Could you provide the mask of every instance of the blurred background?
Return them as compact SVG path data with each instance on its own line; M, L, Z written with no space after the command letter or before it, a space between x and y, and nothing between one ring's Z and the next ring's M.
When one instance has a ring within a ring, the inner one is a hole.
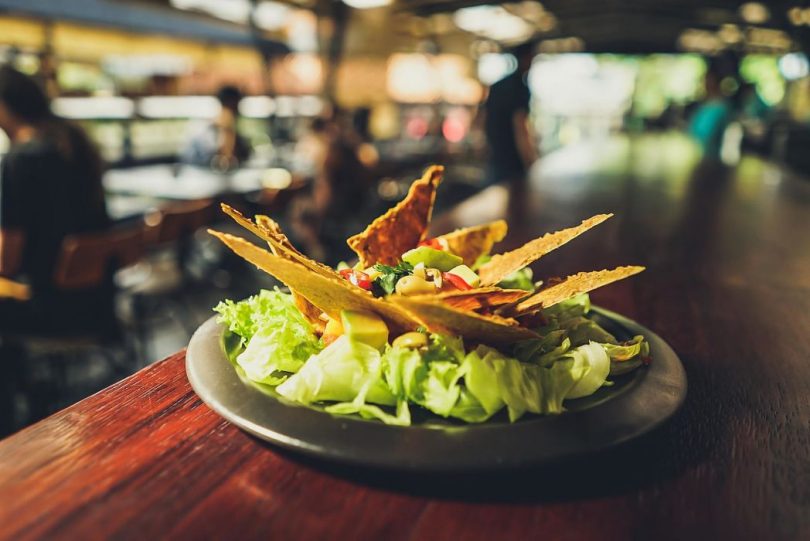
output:
M298 248L333 265L350 257L344 239L398 201L427 164L443 163L448 171L438 199L438 213L495 183L520 184L535 175L586 174L593 166L611 168L605 148L643 170L650 160L731 167L753 154L803 176L810 176L810 5L799 0L760 3L725 0L559 0L495 3L467 0L0 0L0 165L2 169L2 297L0 301L1 434L11 432L180 349L221 298L242 298L274 283L224 251L203 232L211 223L227 230L216 207L224 201L248 213L266 213L278 221Z

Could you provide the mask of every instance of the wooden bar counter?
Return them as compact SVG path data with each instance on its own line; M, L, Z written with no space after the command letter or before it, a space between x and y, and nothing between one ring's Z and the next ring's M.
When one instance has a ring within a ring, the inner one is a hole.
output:
M228 424L199 401L186 380L182 351L0 443L0 539L299 539L438 540L483 539L810 539L810 182L756 157L746 156L731 169L698 163L694 148L680 135L653 135L630 139L623 137L563 149L546 157L527 188L511 194L495 186L437 218L436 231L502 217L511 222L507 248L602 211L615 212L615 218L543 260L535 267L538 277L631 264L647 265L647 272L593 294L594 301L652 328L674 348L684 363L690 388L684 405L671 421L647 436L609 452L539 470L497 475L407 476L320 463L268 446Z

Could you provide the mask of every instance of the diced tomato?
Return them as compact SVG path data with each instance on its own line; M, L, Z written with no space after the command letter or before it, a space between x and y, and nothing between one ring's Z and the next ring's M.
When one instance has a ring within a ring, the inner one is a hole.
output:
M339 271L339 274L345 279L349 281L354 285L369 291L372 289L372 281L368 275L364 272L352 269L344 269Z
M457 275L450 273L446 272L442 272L442 278L446 281L453 285L456 289L464 291L472 289L472 286L469 284L462 278Z
M438 238L428 238L418 243L418 246L428 246L437 250L446 250L446 247L442 245Z

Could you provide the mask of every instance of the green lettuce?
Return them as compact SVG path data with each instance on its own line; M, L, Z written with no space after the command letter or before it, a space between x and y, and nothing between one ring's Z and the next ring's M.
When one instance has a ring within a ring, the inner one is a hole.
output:
M467 389L462 386L459 398L449 415L469 423L480 423L485 421L491 417L491 413L487 412L475 396Z
M401 400L397 402L396 414L391 414L387 412L380 407L372 404L368 404L356 399L355 401L338 403L323 408L326 412L338 415L344 415L357 414L366 419L378 419L386 424L404 426L409 426L411 422L410 410L407 401Z
M571 346L571 340L567 338L565 330L560 329L548 332L543 338L530 340L521 341L515 344L513 348L513 353L516 358L523 362L528 362L548 366L555 360L567 351Z
M429 337L429 344L427 349L422 355L426 362L441 361L447 361L459 364L463 361L465 354L465 350L462 338L439 334L431 334Z
M533 273L531 269L527 267L515 271L503 278L497 285L502 288L509 289L520 289L532 292L535 290L535 285L533 281Z
M417 405L441 417L453 417L471 423L480 423L506 409L510 420L514 422L527 412L538 414L555 414L564 411L564 400L588 396L607 383L607 376L628 372L643 363L649 354L649 345L640 335L622 344L585 315L591 310L588 295L581 295L544 311L546 324L539 329L542 338L516 343L508 353L483 345L467 352L462 338L429 333L427 348L416 349L388 346L382 351L343 335L324 349L309 323L295 306L291 296L277 290L260 293L241 302L224 301L215 308L228 330L223 337L223 346L228 356L250 380L273 386L279 395L297 403L321 407L329 413L343 415L351 414L395 425L409 425L411 421L410 405Z
M439 416L447 417L456 404L461 393L460 381L464 374L460 365L450 361L434 361L429 364L429 372L423 383L423 399L420 404Z
M486 362L477 351L472 351L464 358L464 369L466 374L465 379L466 389L478 402L485 413L490 416L496 413L505 406L499 388L492 384L496 380L497 376L495 368L490 357Z
M525 412L538 413L560 413L563 409L563 400L569 397L572 390L585 376L588 366L585 362L576 362L572 353L570 358L566 358L547 366L521 362L487 346L480 346L465 358L465 379L466 389L478 403L486 415L485 420L506 406L511 422L517 421Z
M413 349L397 347L389 347L383 355L383 370L386 383L393 394L399 399L406 400L419 405L440 416L447 417L455 406L461 394L461 380L465 373L459 361L463 360L464 354L463 342L459 339L442 335L431 335L429 347L423 353Z
M397 347L390 347L383 355L383 373L385 381L393 395L399 399L409 400L415 403L420 403L424 401L423 385L425 380L428 376L429 368L427 364L420 353L414 349Z
M643 336L638 335L632 339L621 344L603 344L607 353L612 361L622 362L631 360L638 356L649 356L649 345L646 341Z
M311 331L311 326L295 305L291 295L281 292L277 287L273 291L261 290L258 294L238 302L227 300L221 302L213 309L220 314L219 322L227 325L230 332L234 333L242 337L243 344L250 340L256 332L286 321L291 321Z
M561 302L553 306L543 310L543 314L549 322L550 326L558 327L559 323L572 318L584 316L590 311L591 305L589 296L586 292Z
M361 396L359 403L369 402L384 405L396 405L396 398L391 392L382 377L382 361L380 352L375 348L366 344L352 340L344 334L319 353L310 357L296 373L276 388L277 392L286 398L304 404L311 404L324 401L353 402Z
M408 354L409 350L398 348L395 353L387 352L385 360L376 348L351 339L343 335L317 355L310 358L298 372L276 388L279 394L290 400L308 405L323 402L336 402L323 408L326 412L343 415L356 414L368 419L377 419L391 425L409 425L411 419L407 396L424 373L421 369L423 363L418 353ZM379 406L396 406L396 413L392 414Z
M643 336L635 336L634 338L626 342L619 344L603 344L611 362L610 373L612 376L616 376L628 373L638 368L643 364L645 359L649 357L650 353L649 343L645 340Z
M578 316L566 320L562 322L561 326L573 346L580 346L592 342L611 344L616 344L616 340L614 336L605 330L595 322L583 316Z
M573 361L572 369L583 370L583 375L570 390L566 393L565 398L580 398L592 394L604 384L610 372L610 360L603 346L594 342L578 347L570 351L563 357Z
M522 289L527 291L534 292L536 288L533 279L533 273L530 268L526 267L510 273L496 285L502 288L509 289ZM491 254L481 254L472 265L472 270L477 271L483 265L492 259Z
M554 363L553 366L541 368L542 379L544 395L543 400L544 412L550 414L557 414L564 411L563 402L569 395L572 389L585 375L585 367L580 364L579 365L572 359L564 359Z
M273 291L263 290L258 294L240 302L226 301L220 303L215 309L220 314L219 321L227 325L231 335L227 339L229 355L244 371L246 376L253 381L274 385L281 383L291 373L297 372L310 356L320 351L321 345L311 326L294 304L291 296L277 289ZM241 337L238 346L232 336Z

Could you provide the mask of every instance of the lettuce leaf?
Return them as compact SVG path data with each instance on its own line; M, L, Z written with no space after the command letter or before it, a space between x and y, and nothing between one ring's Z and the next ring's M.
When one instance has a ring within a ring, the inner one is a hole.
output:
M573 360L572 370L583 370L584 374L566 394L564 398L580 398L592 394L604 384L610 372L610 360L602 344L592 342L572 350L564 357Z
M534 292L536 288L533 279L533 273L530 267L524 267L504 277L496 286L506 289L522 289L527 291ZM492 259L491 254L483 254L476 259L471 268L476 272L480 267Z
M462 367L454 362L444 361L434 361L429 364L429 372L422 386L424 399L420 402L425 408L440 416L447 417L456 404L461 394L461 387L458 383L464 374Z
M491 361L485 362L477 351L472 351L464 358L465 382L467 391L476 399L486 414L490 416L494 414L504 407L504 402L498 387L493 384L497 376L494 365Z
M389 425L408 426L411 424L411 419L409 407L407 401L403 400L398 401L395 415L388 413L380 407L372 404L368 404L356 400L352 402L342 402L331 405L324 408L325 412L341 415L359 414L363 419L377 419Z
M469 423L480 423L485 421L490 418L492 414L486 411L474 395L467 389L462 387L460 395L456 404L450 412L450 416L457 418Z
M585 315L591 309L588 295L581 295L544 311L547 323L541 330L543 338L516 343L509 355L484 344L467 353L462 338L430 333L427 347L419 350L388 346L383 353L372 347L343 336L324 349L309 323L295 306L291 296L277 290L265 290L241 302L223 301L215 309L229 329L223 336L223 346L228 356L250 380L275 387L277 394L301 404L321 406L327 412L341 415L352 414L394 425L409 425L411 421L410 405L418 405L439 416L457 418L470 423L482 423L505 408L513 423L526 413L555 414L564 411L563 400L587 396L607 384L606 377L636 369L649 354L649 345L640 335L622 344Z
M371 403L393 406L397 401L382 378L382 365L381 354L376 348L360 342L354 341L343 335L319 353L309 358L300 370L276 388L277 392L286 398L306 405L324 401L351 402L357 400L357 404Z
M639 335L630 340L620 344L603 344L606 352L612 361L623 362L631 360L638 356L649 356L649 345L645 340L643 336Z
M650 346L643 336L635 336L633 339L617 345L611 344L602 344L610 358L610 376L616 376L628 373L640 367L644 363L644 359L649 357L650 353Z
M440 416L447 417L455 406L460 396L462 389L460 382L465 373L463 368L457 361L460 355L463 359L463 344L460 339L439 335L431 335L429 348L423 352L407 348L389 347L383 355L384 377L389 389L397 398L408 400L425 408Z
M548 366L555 360L564 354L571 346L571 341L566 336L566 330L557 330L548 332L542 339L527 340L518 342L513 348L513 353L517 359L523 362L528 362Z
M236 362L244 371L246 376L253 381L273 385L277 385L286 379L289 374L297 372L313 354L317 354L320 349L320 344L314 334L294 322L290 321L278 326L264 329L257 333L251 338L243 352L236 357Z
M258 294L240 302L228 300L220 303L215 309L220 314L219 321L227 325L230 332L226 339L228 356L244 370L246 376L253 381L273 385L281 383L289 374L298 371L307 359L321 350L321 344L310 325L294 304L291 295L281 292L277 288L273 291L263 290ZM234 340L234 336L240 337L239 344Z
M260 330L269 328L285 322L290 321L312 332L311 326L295 305L291 295L281 292L277 287L273 291L261 290L258 294L241 301L226 300L219 303L213 310L220 314L218 321L227 325L230 332L234 333L242 337L244 345Z
M585 375L586 369L583 365L575 363L574 359L565 359L556 362L550 367L542 369L544 398L543 396L544 412L550 414L556 414L564 411L563 402L566 399L573 388Z
M573 346L579 346L594 342L610 344L616 344L617 342L614 336L605 330L595 322L583 316L578 316L566 320L560 325L565 331Z
M579 316L584 316L590 311L591 305L589 296L586 292L561 302L542 311L547 319L561 321Z
M465 350L462 338L439 334L430 334L428 348L422 355L426 362L441 361L446 361L453 362L460 364L463 360L465 356Z
M520 289L532 292L535 290L535 285L533 281L533 273L530 267L525 267L525 268L517 270L503 278L497 285L502 288L509 289Z

